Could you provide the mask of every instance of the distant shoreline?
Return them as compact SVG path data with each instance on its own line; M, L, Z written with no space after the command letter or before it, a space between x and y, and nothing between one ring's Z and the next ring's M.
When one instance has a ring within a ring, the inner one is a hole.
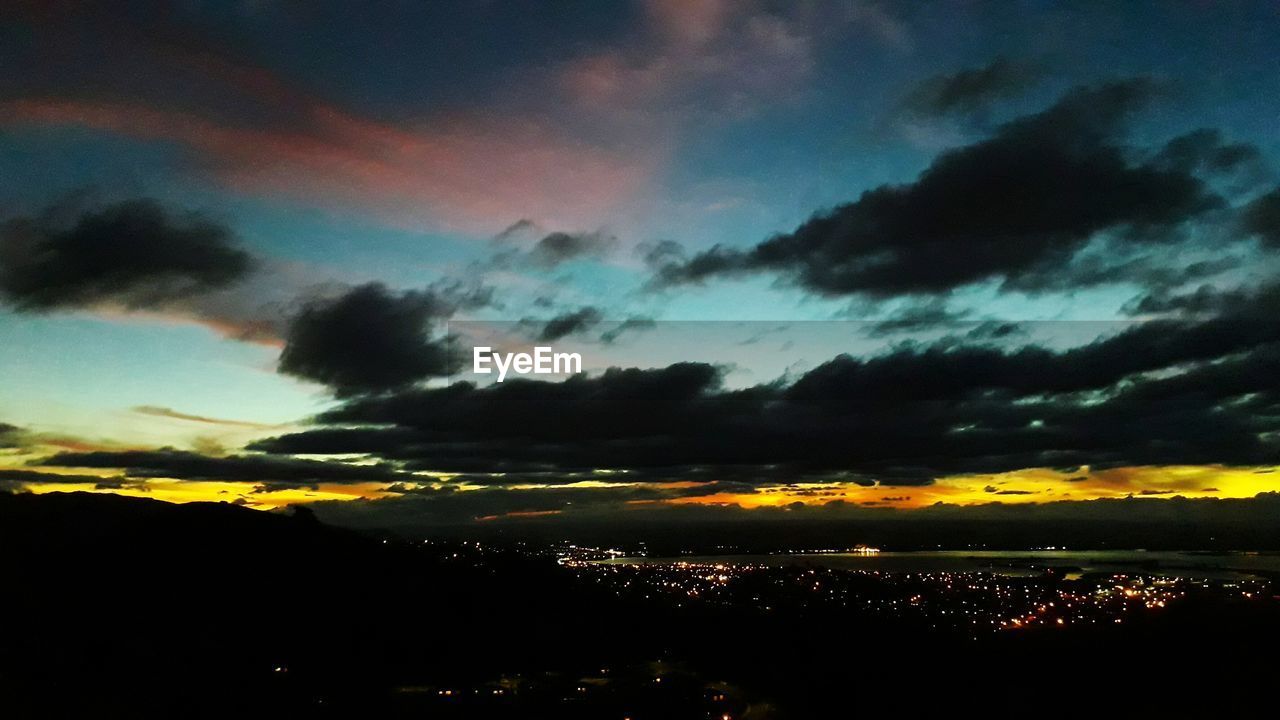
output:
M1229 579L1236 577L1280 577L1280 553L1247 551L1055 550L984 551L980 550L916 550L912 551L883 551L875 554L855 553L751 553L649 557L629 556L596 560L598 564L663 565L678 563L698 564L751 565L774 567L817 565L835 569L904 573L921 572L983 572L1007 575L1038 575L1050 572L1065 572L1074 576L1118 573L1190 578Z

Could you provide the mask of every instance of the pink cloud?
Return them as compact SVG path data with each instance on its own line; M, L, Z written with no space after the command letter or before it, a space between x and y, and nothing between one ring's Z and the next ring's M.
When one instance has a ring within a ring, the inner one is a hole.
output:
M552 130L534 121L456 118L407 129L346 113L330 106L314 105L306 111L307 122L293 127L269 127L231 124L188 111L158 109L134 103L50 98L17 100L0 104L0 121L10 124L75 125L134 137L175 142L191 150L219 181L238 192L284 198L324 207L341 207L371 212L386 221L410 227L442 227L490 233L510 223L510 217L533 217L552 224L578 226L595 222L638 190L653 168L644 158L623 157L555 135Z
M645 4L645 26L632 43L570 60L560 68L559 86L586 112L648 119L654 122L687 121L721 115L736 115L798 93L812 72L816 37L822 33L819 18L798 5L783 13L770 12L754 2L654 0Z
M61 14L39 16L45 67L72 68L78 73L66 87L79 89L55 94L32 92L0 104L0 124L74 125L178 146L188 151L202 173L234 191L328 209L361 212L393 225L493 234L517 218L532 218L549 227L599 227L661 200L655 181L690 133L803 94L813 70L818 43L844 23L862 23L883 36L893 29L891 18L867 4L796 3L774 8L753 0L653 0L644 5L644 21L619 44L544 67L518 71L482 106L446 114L390 120L339 106L165 18L152 18L142 27L116 23L111 33L70 32ZM105 5L97 21L106 22L115 17ZM84 62L87 56L113 58L109 63Z

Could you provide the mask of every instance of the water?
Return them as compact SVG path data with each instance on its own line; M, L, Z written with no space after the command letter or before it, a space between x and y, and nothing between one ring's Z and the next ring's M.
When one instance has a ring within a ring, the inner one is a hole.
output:
M1063 550L1004 551L961 550L957 551L882 552L873 554L851 553L686 556L670 558L619 558L601 561L610 564L659 564L681 561L695 563L738 565L748 564L774 566L809 565L840 569L891 572L990 572L1013 576L1037 575L1049 568L1064 569L1070 578L1090 573L1119 573L1191 578L1230 579L1265 576L1280 577L1280 553L1223 553L1125 550L1074 551Z

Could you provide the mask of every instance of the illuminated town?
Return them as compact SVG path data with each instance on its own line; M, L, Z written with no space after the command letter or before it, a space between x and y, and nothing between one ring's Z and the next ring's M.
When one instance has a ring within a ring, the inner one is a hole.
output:
M760 611L787 613L835 609L975 634L1033 628L1108 623L1121 624L1136 614L1157 612L1195 593L1226 594L1251 599L1271 598L1272 584L1263 580L1221 581L1122 574L1069 579L1051 574L1030 577L958 572L902 573L795 566L779 567L754 564L710 564L678 561L658 564L605 564L590 562L569 562L582 577L609 587L619 594L683 606L700 604L754 608Z
M925 635L962 640L975 650L1022 636L1052 638L1079 633L1084 637L1110 637L1132 626L1143 627L1180 611L1232 614L1244 611L1275 614L1280 605L1274 578L1241 574L1231 577L1193 577L1155 572L1080 572L1070 568L1021 566L1004 572L905 572L824 567L804 558L837 555L876 557L881 549L861 546L769 553L790 556L779 564L757 562L747 555L716 560L636 557L636 548L599 547L563 542L548 545L428 539L411 542L446 563L472 567L497 567L508 561L545 565L551 562L590 596L611 597L622 612L664 617L696 626L702 618L788 620L819 625L836 622L846 627L876 627L910 637ZM464 711L544 698L564 708L611 708L626 718L663 716L651 710L674 702L714 719L739 718L749 704L741 689L726 681L706 677L679 663L659 657L570 672L506 675L475 684L409 684L396 689L405 706Z
M423 540L423 544L455 562L483 562L483 558L511 554L534 559L551 558L582 582L598 586L623 599L680 608L716 607L779 614L836 612L967 634L974 639L994 633L1044 628L1117 625L1152 616L1188 600L1211 599L1215 602L1269 603L1280 609L1280 592L1274 578L1243 574L1229 579L1169 573L1098 572L1082 573L1070 568L1028 565L1010 568L1009 572L906 572L834 568L803 561L804 556L837 555L876 556L881 549L860 545L848 548L791 550L778 554L800 559L793 564L766 564L745 559L717 561L629 558L627 550L562 543L544 547L522 542L510 547L483 543Z

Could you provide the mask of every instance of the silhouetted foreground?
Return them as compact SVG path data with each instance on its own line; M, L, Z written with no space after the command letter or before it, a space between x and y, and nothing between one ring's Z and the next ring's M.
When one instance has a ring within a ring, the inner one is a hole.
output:
M774 575L764 574L742 586L742 601L688 602L687 591L661 593L595 578L531 548L493 548L461 543L417 543L363 535L319 524L307 513L271 514L214 504L177 505L105 495L0 495L0 545L4 554L3 632L0 636L0 717L184 717L273 712L281 716L589 718L773 718L850 717L865 711L909 715L967 710L1018 716L1211 710L1217 715L1268 705L1280 630L1277 600L1224 592L1189 595L1159 612L1133 614L1122 623L973 634L952 624L859 611L849 604L805 602L792 586L807 578L791 573L786 607L769 607Z

